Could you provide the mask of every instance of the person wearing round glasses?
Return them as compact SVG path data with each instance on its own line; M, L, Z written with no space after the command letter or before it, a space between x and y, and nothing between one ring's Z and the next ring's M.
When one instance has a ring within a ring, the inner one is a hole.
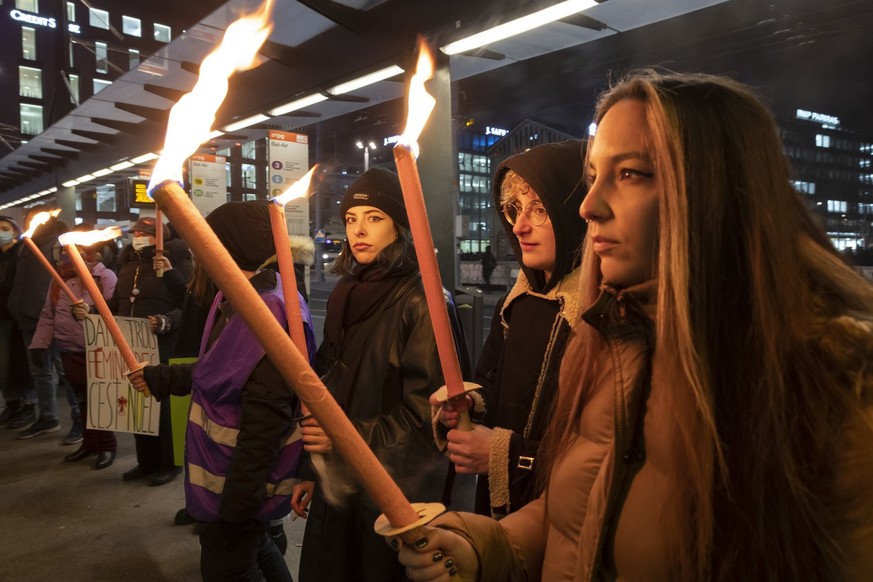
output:
M538 146L504 160L496 170L492 190L496 206L501 210L500 219L521 269L513 287L497 304L489 334L477 365L475 381L483 386L487 412L471 433L451 429L446 435L448 454L458 473L479 475L474 511L499 518L519 508L539 495L537 448L551 417L561 359L572 327L581 321L577 296L579 249L586 232L585 224L576 211L585 193L582 177L582 142L573 140ZM448 405L441 416L447 427L455 427L457 415Z

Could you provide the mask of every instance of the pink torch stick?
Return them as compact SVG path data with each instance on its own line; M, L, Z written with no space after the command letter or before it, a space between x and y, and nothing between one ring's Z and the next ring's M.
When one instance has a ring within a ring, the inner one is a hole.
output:
M160 183L151 193L208 273L255 335L284 379L292 388L332 441L333 446L354 471L358 479L392 524L413 528L424 523L444 509L440 504L438 510L431 508L431 504L417 509L413 507L370 449L310 366L307 360L275 318L177 182L168 180Z
M410 83L407 127L393 151L398 175L406 207L428 307L434 330L445 386L435 394L440 401L451 400L459 414L458 430L471 431L472 427L468 412L469 403L464 393L481 387L463 380L445 300L439 269L435 254L432 234L427 215L420 178L416 161L417 140L436 102L425 90L424 82L433 76L433 59L426 43L420 39L417 69Z
M219 47L205 58L200 68L201 75L191 92L183 96L170 113L170 121L162 155L153 171L150 193L197 257L211 278L251 329L282 376L312 414L331 440L334 448L348 464L362 485L400 535L411 542L419 538L416 529L444 510L442 504L411 504L354 427L282 327L233 260L178 183L181 165L210 132L215 115L227 92L227 78L234 72L251 66L259 48L269 34L268 18L270 7L269 0L257 14L239 19L229 26Z
M155 232L156 242L156 252L155 254L156 258L163 258L164 248L164 243L163 220L160 208L156 208L155 220L156 234ZM156 277L163 277L164 272L162 268L156 271Z
M42 266L51 276L55 282L68 297L73 304L81 303L83 301L75 295L51 263L45 256L31 238L36 229L50 219L60 213L60 208L49 212L41 212L36 214L31 221L28 230L21 234L21 238L38 260Z
M299 304L296 277L285 215L285 205L293 199L304 196L307 191L313 174L317 167L317 164L300 180L293 185L284 193L272 199L269 209L273 237L282 283L290 336L302 355L307 356L308 352L306 344L303 322Z
M127 375L145 367L147 363L137 361L136 357L126 340L118 324L110 310L101 292L93 278L76 245L90 246L98 242L119 237L121 233L117 226L102 230L87 232L69 232L60 236L59 240L72 260L73 265L80 279L90 295L95 306L117 346L128 369ZM149 397L150 395L147 391L144 396Z

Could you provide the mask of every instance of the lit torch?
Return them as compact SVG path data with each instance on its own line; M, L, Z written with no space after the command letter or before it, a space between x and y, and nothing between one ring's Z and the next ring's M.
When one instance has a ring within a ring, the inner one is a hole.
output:
M181 166L210 132L215 113L227 91L227 77L240 67L243 55L251 61L269 32L266 6L258 13L235 22L227 30L220 46L204 60L198 82L193 91L183 97L172 110L164 151L153 172L150 193L198 258L214 282L244 319L283 377L310 411L331 440L334 447L350 466L363 486L393 526L404 530L411 541L418 538L413 530L444 510L441 504L411 505L354 427L282 327L275 318L175 179L181 172Z
M64 247L71 259L74 267L80 279L91 297L96 308L117 346L128 369L128 375L145 367L146 362L138 362L108 306L102 293L98 287L76 245L88 247L100 242L112 240L121 236L121 231L117 226L104 229L85 232L67 232L59 237L59 241ZM150 395L147 391L144 396L149 397Z
M60 275L34 242L31 238L38 227L44 224L49 220L57 216L61 212L60 208L55 210L37 213L31 220L28 230L21 234L21 238L41 264L46 271L50 274L55 282L68 297L73 305L83 302L72 291Z
M393 150L396 167L404 198L430 316L432 321L441 367L446 385L435 393L435 397L441 402L451 401L459 413L458 430L472 430L468 412L469 405L465 393L481 387L463 380L446 304L431 231L428 219L416 160L419 148L417 140L436 102L427 92L423 84L433 76L434 70L433 56L426 42L420 38L418 63L409 88L407 126Z
M282 283L290 336L300 352L304 357L308 354L298 296L296 279L285 214L285 205L295 199L303 197L307 194L312 177L317 167L317 163L305 176L291 186L282 194L273 198L269 208L272 232Z

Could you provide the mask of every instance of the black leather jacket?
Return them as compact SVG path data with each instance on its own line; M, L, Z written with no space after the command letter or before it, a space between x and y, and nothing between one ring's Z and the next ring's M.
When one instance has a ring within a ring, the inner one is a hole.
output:
M347 330L338 356L330 356L324 343L316 356L315 368L363 438L411 501L438 501L442 494L448 462L435 445L431 427L429 395L444 384L436 343L419 273L401 280L385 299L384 309ZM361 338L354 340L356 332L366 334ZM364 499L365 503L373 505L371 500Z

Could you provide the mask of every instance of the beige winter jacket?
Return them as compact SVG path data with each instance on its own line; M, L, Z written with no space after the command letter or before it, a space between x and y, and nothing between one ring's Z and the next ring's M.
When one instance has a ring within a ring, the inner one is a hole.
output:
M602 298L586 316L606 336L608 347L602 355L599 381L587 392L579 420L579 436L554 468L545 495L498 522L473 514L451 513L439 518L436 523L469 539L480 558L480 581L583 581L598 580L663 581L679 579L675 562L679 537L669 524L686 518L670 514L671 489L682 480L683 465L670 438L673 433L669 385L657 357L650 357L650 329L638 304L621 295ZM864 379L857 388L867 409L866 417L847 427L843 438L845 457L840 459L841 482L837 483L837 497L848 500L849 507L839 507L842 539L836 540L846 554L847 580L872 580L873 568L873 443L863 441L870 433L864 422L873 423L873 371L870 366L847 357L846 367L857 370ZM873 327L862 323L858 341L873 347ZM653 303L654 286L642 289L643 302ZM627 318L619 322L599 313L615 313L614 307ZM645 410L643 423L639 423L641 410Z

